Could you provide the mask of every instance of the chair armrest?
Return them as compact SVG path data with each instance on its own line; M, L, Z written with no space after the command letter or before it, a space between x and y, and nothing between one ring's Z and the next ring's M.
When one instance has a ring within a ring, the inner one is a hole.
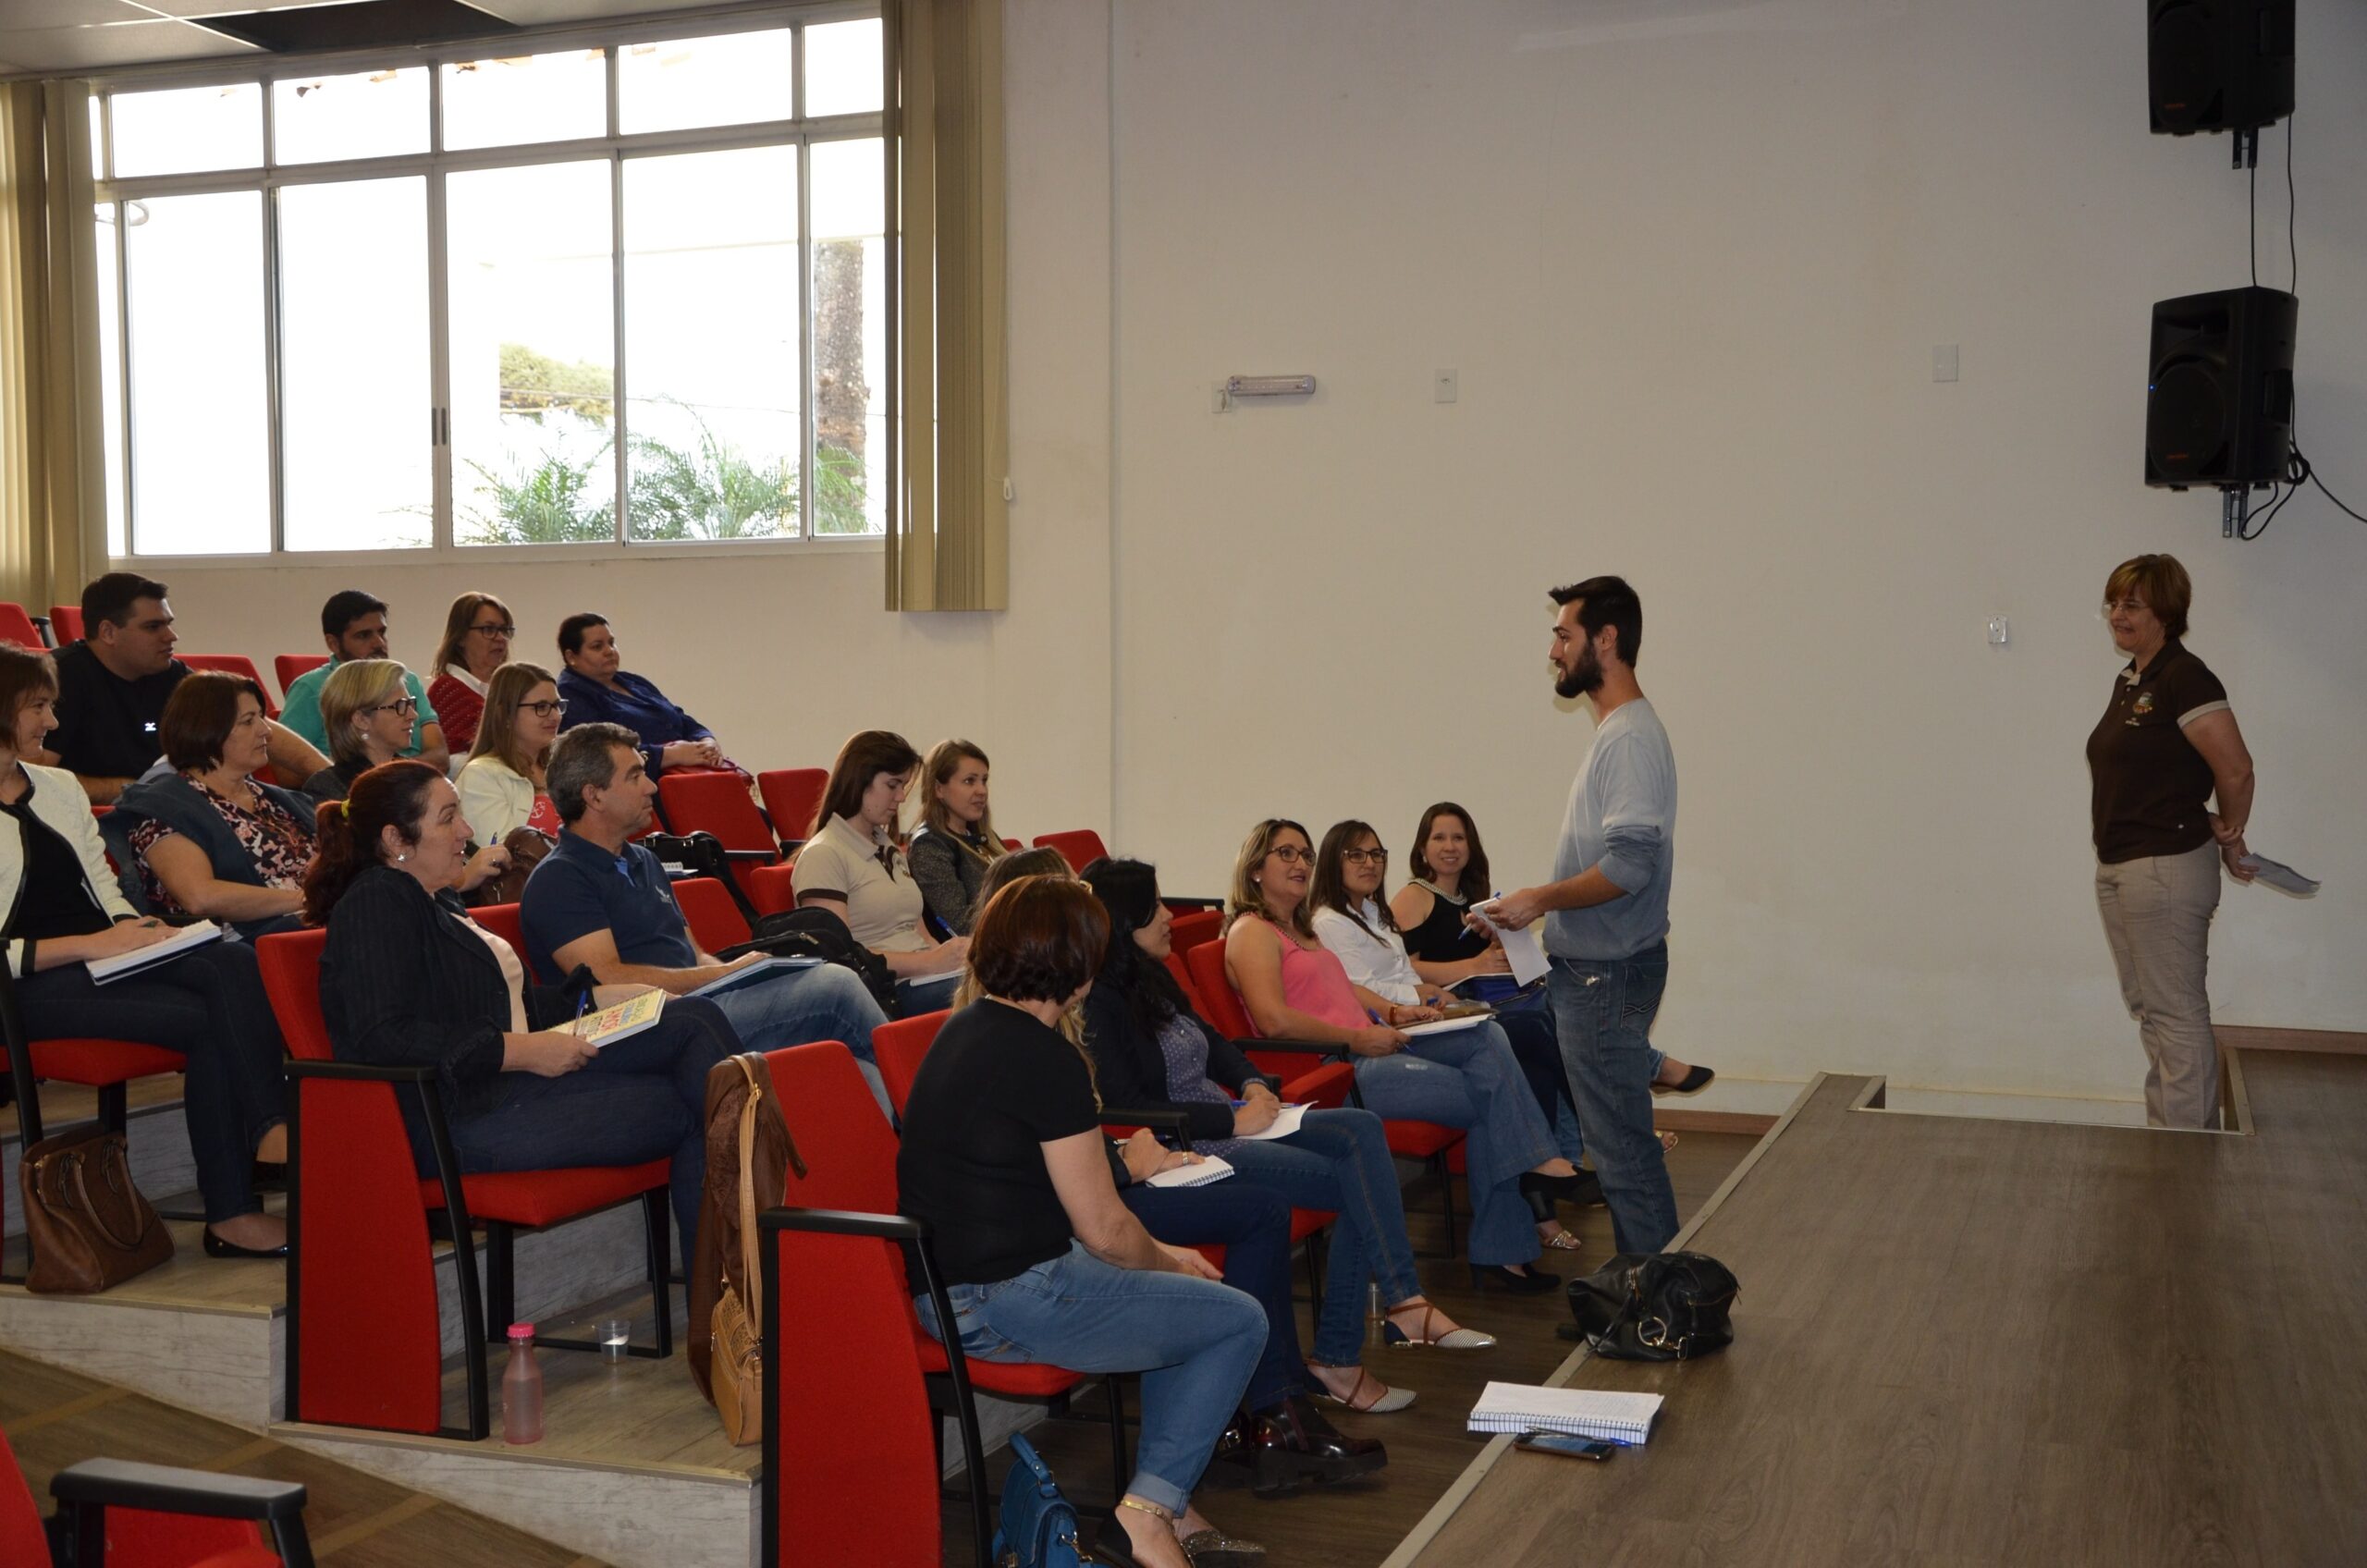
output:
M1232 1044L1245 1054L1250 1051L1273 1051L1312 1055L1343 1060L1349 1060L1353 1054L1347 1046L1334 1042L1323 1042L1276 1037L1255 1037L1233 1040Z
M777 864L779 857L774 851L745 849L727 849L722 851L723 858L729 862L744 862L767 864Z
M779 840L780 860L785 864L792 860L808 840L802 839L783 838Z
M55 1475L49 1491L60 1502L129 1508L197 1516L277 1522L300 1517L307 1502L305 1485L110 1459L92 1459L69 1466Z
M1101 1124L1105 1132L1115 1135L1117 1129L1148 1128L1156 1133L1163 1134L1161 1141L1188 1152L1191 1145L1187 1113L1177 1110L1104 1106L1101 1114Z
M286 1073L289 1078L311 1078L383 1082L392 1084L435 1084L438 1078L438 1069L432 1067L394 1067L337 1061L291 1060L283 1064Z
M1162 895L1160 902L1171 910L1224 910L1227 900L1218 898L1174 897Z
M920 1221L904 1216L792 1207L778 1207L763 1211L757 1218L761 1233L790 1231L883 1239L903 1242L918 1242L926 1235L926 1227Z

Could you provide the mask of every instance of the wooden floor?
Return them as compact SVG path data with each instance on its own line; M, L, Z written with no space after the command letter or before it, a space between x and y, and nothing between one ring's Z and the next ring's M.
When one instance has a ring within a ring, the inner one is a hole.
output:
M231 1426L215 1422L55 1367L0 1351L0 1420L35 1496L46 1511L49 1479L58 1469L82 1459L104 1456L301 1483L308 1487L307 1526L318 1561L340 1568L599 1568L595 1561L533 1538L486 1518Z
M1685 1366L1581 1361L1574 1386L1661 1390L1669 1401L1652 1442L1599 1465L1504 1451L1441 1527L1392 1560L1422 1567L1749 1563L1754 1568L1883 1562L1937 1568L2204 1563L2283 1568L2367 1563L2367 1059L2247 1051L2242 1061L2252 1136L1910 1116L1850 1109L1874 1080L1821 1079L1688 1244L1727 1261L1743 1283L1731 1351Z
M1497 1334L1499 1346L1475 1353L1375 1350L1368 1354L1377 1376L1419 1391L1415 1406L1394 1415L1357 1416L1326 1408L1342 1430L1380 1439L1389 1445L1390 1466L1366 1482L1263 1502L1245 1491L1203 1491L1199 1501L1210 1519L1265 1544L1273 1568L1369 1568L1386 1557L1482 1449L1464 1429L1468 1410L1488 1379L1542 1381L1573 1348L1553 1332L1570 1316L1560 1292L1524 1296L1476 1292L1463 1263L1436 1256L1444 1239L1435 1187L1426 1178L1405 1189L1408 1225L1426 1292L1461 1323ZM1091 1420L1048 1423L1029 1434L1072 1497L1088 1508L1110 1501L1106 1426ZM1681 1212L1688 1216L1699 1208L1757 1140L1731 1133L1687 1132L1669 1158ZM1613 1251L1607 1211L1564 1208L1564 1220L1585 1240L1582 1253L1549 1256L1545 1268L1567 1275L1598 1267ZM944 1514L946 1568L970 1568L967 1507L949 1506ZM999 1488L1009 1459L999 1453L988 1462L990 1488ZM1311 1342L1311 1324L1300 1305L1302 1343ZM1098 1416L1098 1393L1079 1401ZM1468 1218L1458 1182L1458 1212Z

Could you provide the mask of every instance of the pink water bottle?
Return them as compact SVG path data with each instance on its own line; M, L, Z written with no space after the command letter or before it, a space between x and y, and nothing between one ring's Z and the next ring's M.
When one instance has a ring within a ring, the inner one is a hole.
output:
M533 1352L534 1324L515 1322L508 1329L509 1360L502 1379L503 1437L506 1444L523 1445L539 1441L543 1436L544 1383Z

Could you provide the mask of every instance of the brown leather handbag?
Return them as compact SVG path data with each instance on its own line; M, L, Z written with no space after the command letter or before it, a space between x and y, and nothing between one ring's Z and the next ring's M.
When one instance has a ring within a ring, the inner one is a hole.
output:
M788 1168L807 1174L779 1108L763 1056L749 1052L730 1058L709 1071L705 1109L707 1163L689 1291L691 1316L688 1355L693 1380L715 1405L728 1439L742 1446L761 1440L764 1425L760 1342L762 1310L757 1212L781 1203Z
M530 873L557 847L555 839L532 827L520 827L505 836L500 844L510 855L509 865L463 898L470 908L519 902Z
M155 1268L173 1256L173 1240L130 1178L124 1135L94 1123L39 1141L24 1153L19 1173L31 1260L25 1288L31 1292L94 1294Z

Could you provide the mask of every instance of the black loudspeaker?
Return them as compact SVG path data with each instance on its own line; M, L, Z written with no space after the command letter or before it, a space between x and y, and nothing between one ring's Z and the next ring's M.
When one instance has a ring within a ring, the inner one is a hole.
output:
M2297 298L2281 290L2250 287L2159 301L2152 308L2144 478L2148 486L2171 488L2265 485L2283 478L2291 444Z
M2156 135L2256 129L2289 115L2295 106L2295 0L2148 0L2151 129Z

